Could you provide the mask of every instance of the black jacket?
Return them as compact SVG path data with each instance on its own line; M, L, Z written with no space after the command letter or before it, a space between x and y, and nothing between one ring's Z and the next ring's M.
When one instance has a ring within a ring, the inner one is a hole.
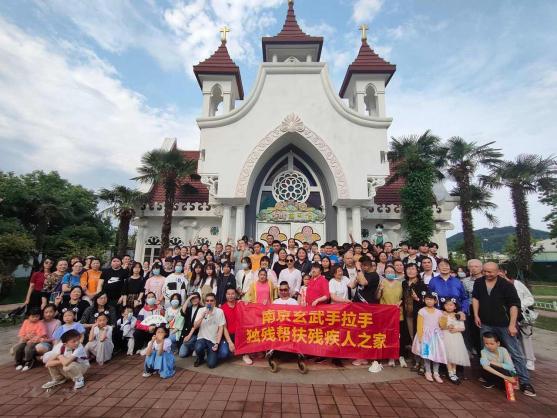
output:
M227 289L231 288L236 289L236 280L234 275L232 274L226 277L221 273L218 279L217 284L217 288L216 299L218 306L222 305L226 300L226 293Z
M498 277L494 286L488 295L485 276L475 280L472 293L472 298L479 300L479 316L482 324L493 326L498 326L505 327L509 325L510 319L510 308L515 305L520 312L521 303L514 285L503 278Z
M179 314L184 317L184 326L181 333L180 340L181 340L187 335L188 335L193 327L199 311L202 307L199 305L195 308L197 308L192 317L192 311L195 306L191 305L187 307L185 313L181 308ZM197 335L199 329L194 332L194 335Z

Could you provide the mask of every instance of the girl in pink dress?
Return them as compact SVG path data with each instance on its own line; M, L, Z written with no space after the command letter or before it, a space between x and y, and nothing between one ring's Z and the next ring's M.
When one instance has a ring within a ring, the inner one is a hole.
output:
M424 360L425 370L426 370L425 377L428 381L433 382L434 380L439 383L444 383L439 374L439 363L447 364L447 360L442 331L440 327L440 320L443 316L443 312L435 308L437 296L431 293L427 293L424 297L426 306L418 311L417 327L417 331L412 348L413 353L420 356ZM433 376L432 373L432 362L433 364Z

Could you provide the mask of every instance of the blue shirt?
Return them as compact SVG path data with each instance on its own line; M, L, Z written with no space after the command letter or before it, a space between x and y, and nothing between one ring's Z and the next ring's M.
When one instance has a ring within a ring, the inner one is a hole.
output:
M62 284L66 284L70 286L71 289L75 286L80 286L80 276L75 276L70 273L66 273L63 277L61 282Z
M73 329L77 330L80 334L84 334L86 331L84 327L81 323L77 322L75 322L70 326L66 325L68 324L63 324L55 330L52 336L53 340L57 340L56 341L60 340L62 335L66 332L72 329Z
M328 255L324 253L323 253L319 255L322 257L320 258L326 257L330 260L332 264L338 264L339 260L338 256L334 255L335 254Z
M450 276L448 280L445 281L441 276L436 276L431 279L428 285L430 292L437 294L438 302L437 307L442 310L442 304L440 300L442 298L448 299L455 298L461 311L465 313L469 312L470 299L465 289L460 280L456 277Z

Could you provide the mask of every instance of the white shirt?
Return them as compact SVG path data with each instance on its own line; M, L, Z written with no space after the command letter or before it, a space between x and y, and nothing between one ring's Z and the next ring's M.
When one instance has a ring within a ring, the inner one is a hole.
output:
M527 287L520 281L515 279L513 282L519 298L521 302L521 306L522 310L533 305L535 301L533 296Z
M432 271L427 277L425 272L420 273L422 279L425 284L428 285L432 278L435 277L436 274Z
M171 338L165 338L163 341L162 346L163 344L163 351L170 352L171 352L172 343L170 339ZM154 340L152 348L154 351L158 351L159 349L159 344L156 340L155 342Z
M54 346L52 350L43 356L43 362L46 364L50 359L54 359L64 351L63 356L69 358L74 357L76 362L83 365L89 366L89 362L88 357L82 344L80 344L75 350L63 349L64 344L60 342Z
M333 278L329 282L329 292L335 296L340 297L344 299L348 299L348 283L351 281L347 277L343 276L343 278L339 281ZM334 300L330 302L335 303Z
M288 282L290 290L290 294L293 295L299 291L302 283L302 276L300 270L294 268L291 270L288 268L281 270L278 281L279 286L281 282L284 281Z
M274 300L273 304L280 305L298 305L298 303L295 299L291 298L285 299L277 298L279 299Z
M207 317L201 320L201 322L197 338L199 339L203 338L208 340L216 344L217 342L217 338L218 328L226 324L224 313L221 308L214 307L207 316ZM197 319L202 318L208 308L204 307L198 311Z

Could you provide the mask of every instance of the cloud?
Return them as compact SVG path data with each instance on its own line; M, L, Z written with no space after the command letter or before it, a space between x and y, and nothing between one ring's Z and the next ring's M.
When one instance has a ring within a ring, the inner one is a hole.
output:
M446 20L434 22L429 16L423 16L419 15L413 17L404 23L396 26L387 30L387 36L394 40L398 40L406 38L412 38L420 33L429 32L436 32L441 31L447 28L449 24Z
M355 22L360 23L367 23L371 22L381 9L383 4L383 0L356 0L353 6L353 10L352 17Z
M0 18L0 101L0 167L26 173L32 169L56 170L73 180L97 187L125 181L134 175L142 153L161 145L163 137L181 134L181 148L196 147L198 135L193 117L186 115L179 118L172 110L148 107L141 95L123 86L114 67L98 57L94 52L67 42L58 44L30 35L8 21Z

